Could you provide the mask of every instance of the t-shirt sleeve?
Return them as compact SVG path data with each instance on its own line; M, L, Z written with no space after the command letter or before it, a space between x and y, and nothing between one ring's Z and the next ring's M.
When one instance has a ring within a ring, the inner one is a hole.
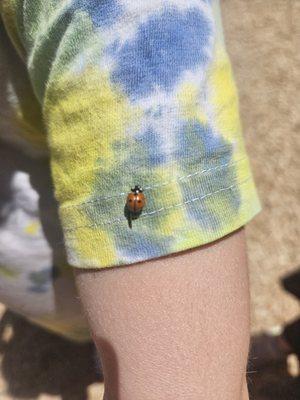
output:
M99 1L95 0L49 1L28 0L15 10L19 36L27 55L27 65L35 95L42 106L48 136L53 180L69 262L73 267L100 268L134 263L188 249L219 239L244 225L259 211L260 207L243 142L238 107L238 100L230 63L224 44L218 2L214 0L159 0L153 1L115 0ZM126 205L127 195L135 185L142 187L145 203L140 213L132 213L129 219Z

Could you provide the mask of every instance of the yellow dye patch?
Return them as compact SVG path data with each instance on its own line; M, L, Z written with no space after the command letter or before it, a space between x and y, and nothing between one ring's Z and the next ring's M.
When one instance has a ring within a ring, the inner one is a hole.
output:
M241 129L239 114L239 110L238 97L230 61L224 49L216 44L214 57L208 75L208 86L210 89L210 100L213 106L214 119L214 123L218 130L224 138L232 142L238 133L240 133Z
M239 162L235 165L235 168L236 178L238 182L243 182L250 177L248 176L251 175L251 171L248 158L244 153L245 159Z
M183 202L182 192L180 186L176 180L176 178L179 174L176 170L174 165L174 168L161 168L157 169L160 173L158 179L163 185L159 187L154 189L156 193L160 191L164 196L158 196L159 202L158 208L165 207L167 208L173 205L180 204ZM165 226L169 226L173 229L179 229L182 223L181 221L185 218L185 214L184 210L180 207L176 207L168 209L170 210L162 213L161 218L158 219L157 225L159 230Z
M49 132L49 142L52 153L52 158L51 162L56 195L62 206L79 204L92 193L96 170L109 171L117 160L115 160L112 146L115 141L124 137L124 131L132 120L138 118L132 111L123 95L113 90L110 83L108 75L95 68L89 67L79 77L69 74L59 78L48 92L46 97L45 114ZM101 165L97 165L97 161L101 156Z
M201 109L201 104L199 104L199 99L201 98L199 93L199 89L192 84L188 83L184 83L180 89L179 88L178 99L181 107L182 113L182 117L186 119L198 120L201 124L207 124L208 120L205 114L203 109Z
M95 267L99 267L99 265L113 265L117 261L115 249L113 240L110 237L108 231L105 231L98 227L94 229L88 227L79 229L74 232L74 247L76 254L77 252L83 264L85 259L89 263L86 265L94 265Z
M84 212L80 212L76 206L84 202L93 192L97 172L110 171L118 161L114 156L113 145L116 141L125 138L125 131L130 125L139 121L139 112L132 109L123 95L112 88L108 75L97 68L88 67L79 77L71 74L57 77L54 86L48 88L45 106L45 114L49 132L49 141L52 157L51 164L56 196L60 203L60 213L64 226L88 226L91 222ZM113 264L115 260L114 244L106 230L87 228L80 228L71 234L67 231L66 236L72 244L73 259L79 258L83 264L86 259L89 265L93 264L97 266L105 264ZM100 242L103 251L99 246Z
M30 235L36 235L40 227L40 222L38 221L34 221L30 223L25 227L24 232Z
M198 246L203 242L205 242L205 233L195 224L194 230L191 226L184 232L184 235L180 234L181 235L178 235L179 240L174 240L173 247L172 251L178 251L178 247L182 249L189 249Z
M260 202L257 195L255 186L253 183L253 178L248 157L245 160L237 165L236 172L238 181L243 183L239 185L239 189L240 203L246 205L250 197L252 201L251 204L253 207L253 209L257 208L259 211L261 208ZM241 219L244 215L240 215ZM240 208L239 213L242 212Z
M165 213L162 219L162 225L172 227L172 230L176 231L181 229L184 220L187 219L187 216L184 205L180 207L177 207L173 208L168 212ZM182 201L176 202L173 203L173 198L172 201L170 205L182 203Z

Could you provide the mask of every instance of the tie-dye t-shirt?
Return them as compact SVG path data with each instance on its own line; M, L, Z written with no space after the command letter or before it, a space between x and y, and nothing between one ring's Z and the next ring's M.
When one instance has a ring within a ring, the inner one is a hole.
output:
M74 267L101 268L133 263L195 247L215 240L243 226L259 211L259 204L241 134L237 95L229 59L224 46L218 1L212 0L2 0L1 4L2 28L2 49L8 68L1 66L2 76L6 76L5 87L6 96L1 101L1 140L23 151L33 159L49 157L55 197L58 202L64 242L69 264ZM142 214L129 225L124 210L127 194L134 185L142 186L146 201Z

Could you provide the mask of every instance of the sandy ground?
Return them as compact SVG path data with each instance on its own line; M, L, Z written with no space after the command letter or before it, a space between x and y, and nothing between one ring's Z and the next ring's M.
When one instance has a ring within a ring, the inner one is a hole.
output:
M281 288L281 279L300 268L299 238L300 216L299 197L299 156L300 148L299 133L300 123L296 108L299 104L299 86L300 0L223 0L222 5L227 45L231 56L240 94L241 111L247 145L252 162L253 169L264 210L247 228L252 299L252 330L256 332L284 324L299 314L299 302ZM1 357L0 400L23 400L27 399L50 400L89 400L100 399L103 386L96 375L92 360L93 348L89 345L74 345L31 325L3 308L0 324L0 351ZM267 370L263 373L249 373L250 389L254 400L289 400L300 398L300 378L289 375L285 364Z
M252 289L253 329L257 330L283 323L299 313L298 303L280 289L279 278L300 268L299 236L300 224L300 209L299 205L300 191L300 165L299 160L300 142L299 138L300 128L299 102L300 98L300 55L299 51L300 41L300 2L296 0L226 0L222 2L227 44L232 60L240 95L241 112L245 135L254 173L263 207L263 211L248 227L248 235L250 266Z

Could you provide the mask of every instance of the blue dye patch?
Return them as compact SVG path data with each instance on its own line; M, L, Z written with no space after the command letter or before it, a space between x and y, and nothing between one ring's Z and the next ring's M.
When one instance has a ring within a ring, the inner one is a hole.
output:
M159 245L159 240L158 236L153 236L152 239L149 235L141 233L138 241L135 235L131 240L127 237L127 239L124 243L120 243L120 247L121 251L125 257L128 257L133 260L138 259L144 258L144 259L157 257L162 254L162 248L160 244ZM125 234L127 236L131 235Z
M122 8L117 0L75 0L72 6L73 9L81 9L89 14L94 26L99 27L104 26L108 26L114 22L118 18L122 12Z
M120 85L127 94L133 98L146 96L157 87L162 88L167 91L171 90L182 73L187 70L192 70L201 65L205 66L209 60L207 49L212 32L212 28L209 19L199 10L194 8L184 12L180 12L174 8L169 8L158 15L154 15L139 27L135 36L132 40L127 42L112 54L118 64L112 75L112 81Z
M204 229L213 229L212 227L218 228L220 225L221 220L218 220L218 216L213 213L213 212L209 210L205 202L205 201L200 200L194 205L197 207L196 211L193 206L187 208L187 213L191 216L192 220L196 220L200 226Z
M222 164L230 161L232 154L232 147L219 135L215 134L210 126L202 124L197 121L185 121L182 125L178 133L177 156L179 159L188 157L190 163L194 158L198 164L201 157L212 161L217 158Z
M146 131L139 135L137 135L137 141L140 142L143 147L143 149L147 149L148 154L143 154L143 162L145 162L150 166L157 166L161 164L165 163L167 158L165 153L162 150L162 142L161 138L158 133L151 128L148 128ZM139 157L137 154L137 161Z
M177 150L176 154L179 165L186 174L201 170L202 168L207 170L212 167L225 165L221 169L211 173L209 181L206 173L195 176L192 181L188 180L181 182L184 201L194 198L203 196L223 188L231 186L235 181L235 169L228 165L232 157L232 146L221 136L216 134L209 125L204 125L196 121L191 120L183 122L178 134ZM192 219L197 221L204 229L216 229L223 223L219 216L214 214L209 208L210 197L200 200L192 207L188 207L188 212ZM237 191L225 191L219 192L217 196L230 204L233 209L237 210L240 205L240 197ZM196 180L198 184L193 184Z

